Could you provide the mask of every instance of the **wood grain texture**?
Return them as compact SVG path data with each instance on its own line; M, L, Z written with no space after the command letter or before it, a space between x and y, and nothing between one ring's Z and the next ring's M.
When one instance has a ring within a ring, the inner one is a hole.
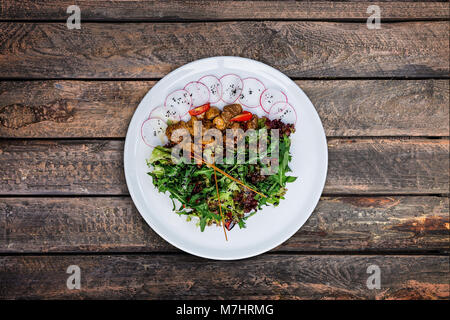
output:
M23 298L32 299L78 299L82 298L123 299L449 299L449 257L441 256L363 256L265 255L242 261L212 261L184 255L170 256L148 255L74 256L22 256L0 257L0 298L17 299ZM81 290L68 290L66 286L68 265L79 265L81 272ZM369 290L365 284L369 275L365 272L370 265L378 265L381 271L381 289Z
M127 129L133 113L144 96L156 81L32 81L8 82L0 82L0 137L43 137L47 138L70 137L125 137Z
M6 195L61 194L83 195L128 194L123 171L123 141L72 140L66 141L31 140L27 141L17 140L2 140L0 144L0 167L2 171L0 178L0 194ZM449 189L448 179L449 173L449 139L443 139L355 139L330 139L328 143L329 161L327 181L324 192L336 194L374 194L399 194L448 193Z
M365 23L298 22L246 22L183 23L127 23L119 24L97 23L84 23L80 30L69 30L65 23L0 23L0 78L152 78L161 77L185 63L201 58L219 55L228 55L252 58L270 65L293 77L312 78L338 77L446 77L449 72L449 34L447 22L422 22L384 23L381 30L369 30Z
M148 227L135 208L130 197L112 197L84 198L2 198L0 202L0 252L6 253L61 252L174 252L179 251L162 239ZM312 252L335 251L344 252L403 251L412 252L435 251L445 252L449 250L449 199L444 197L323 197L307 222L296 234L273 251Z
M391 193L421 193L425 189L432 193L448 193L449 187L448 181L449 173L449 140L382 140L347 140L335 139L328 142L329 161L326 187L324 192L335 193Z
M199 1L192 0L188 1L165 1L143 0L138 1L120 0L79 0L75 2L80 7L83 20L90 21L112 20L117 21L129 20L175 21L222 20L245 19L293 19L297 20L310 19L351 19L366 20L369 15L366 9L371 5L378 5L381 9L383 21L395 19L415 19L448 18L448 4L444 2L358 2L304 1ZM72 0L49 0L45 1L33 0L12 1L8 0L0 0L0 19L37 20L65 20L69 15L66 11L67 7L75 3Z
M449 80L391 80L357 81L297 81L298 85L304 90L315 106L323 123L327 136L449 136Z
M449 256L430 255L449 253L449 198L427 194L449 194L449 81L423 78L449 78L449 45L448 2L206 1L133 1L85 0L75 1L82 9L82 30L70 30L65 26L66 8L75 3L67 0L0 1L0 29L0 80L0 110L0 202L0 299L41 298L232 299L449 299ZM252 58L270 64L293 78L318 79L297 81L314 103L323 121L329 140L329 168L325 194L307 223L289 240L268 254L242 261L217 262L186 255L163 240L146 225L129 198L123 172L123 141L130 118L144 95L156 83L145 79L158 79L187 62L214 55L234 55ZM72 292L66 288L67 266L77 264L82 269L82 290ZM366 25L367 7L372 4L381 6L382 30L369 30ZM379 291L366 288L367 267L374 264L381 268L382 287ZM370 138L375 136L440 136L444 139ZM16 140L7 138L76 138L80 140ZM356 80L359 78L409 78L405 80ZM82 138L120 138L113 140L86 140ZM55 197L51 195L73 195L81 197ZM428 254L393 256L395 252L405 254Z
M113 138L125 137L129 122L134 111L145 94L156 83L152 81L62 81L0 81L0 137L35 138L81 138L85 137L94 138L100 137ZM328 137L339 136L449 136L449 80L340 80L338 81L295 81L308 96L318 111Z

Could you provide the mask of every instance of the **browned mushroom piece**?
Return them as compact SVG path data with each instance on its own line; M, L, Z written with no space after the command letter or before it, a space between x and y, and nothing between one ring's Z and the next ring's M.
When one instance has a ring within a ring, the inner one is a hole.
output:
M233 116L230 112L222 112L220 116L223 120L225 124L226 127L229 128L230 128L232 124L233 123L229 120L234 117Z
M202 124L203 144L208 144L213 142L214 140L214 138L213 137L205 138L206 131L209 129L214 128L213 122L212 121L204 120Z
M225 106L221 114L227 128L231 128L233 122L230 121L232 118L242 113L243 110L240 104L233 104Z
M240 124L238 122L234 122L233 124L232 122L231 128L232 130L236 130L241 128Z
M239 104L231 104L224 107L223 112L227 112L231 114L232 116L233 117L242 113L243 110L241 105Z
M168 138L171 142L178 143L182 141L183 139L184 138L180 135L176 136L178 137L173 136L173 132L178 129L185 130L189 131L187 124L183 121L180 121L170 125L166 128L166 134Z
M224 119L223 119L221 115L218 116L213 119L213 123L218 130L224 130L226 128L226 124Z
M237 122L232 122L231 129L232 130L235 141L240 141L244 136L244 132L243 132L241 124ZM239 130L240 129L242 130Z
M258 125L258 119L257 115L253 114L252 119L247 122L246 125L247 130L252 129L257 129Z
M205 115L205 119L210 120L214 119L216 117L220 114L220 110L216 107L212 106L206 111Z
M208 120L204 120L202 121L203 129L206 130L213 128L214 126L213 122Z
M190 120L187 122L186 123L188 129L190 134L191 134L192 138L194 135L194 123L197 121L201 121L199 120L198 120L196 116L192 116Z

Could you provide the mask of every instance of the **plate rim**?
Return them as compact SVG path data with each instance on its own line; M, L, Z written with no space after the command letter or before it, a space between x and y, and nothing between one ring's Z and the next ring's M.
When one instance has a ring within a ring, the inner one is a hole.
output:
M311 216L318 204L322 195L327 178L328 168L328 150L327 139L322 121L316 109L309 98L300 87L291 79L281 71L271 66L259 61L247 58L236 56L213 56L192 61L181 66L168 73L155 84L144 96L135 110L129 123L125 139L123 159L124 163L124 171L127 188L134 205L142 218L156 234L173 246L185 252L202 258L214 260L240 260L254 257L269 251L277 247L288 240L297 232L301 229ZM263 249L253 251L247 254L232 256L223 256L211 254L202 254L183 245L172 241L162 232L155 225L150 219L140 212L145 210L136 199L132 191L135 191L131 184L130 172L127 168L128 156L133 141L130 133L132 130L132 125L136 120L137 116L137 112L142 103L150 93L163 79L172 75L175 73L196 63L211 60L220 60L220 59L244 61L248 63L256 64L275 72L287 81L295 84L302 94L313 107L313 111L318 118L321 129L320 134L324 142L324 151L323 149L325 169L323 176L320 182L320 191L312 203L314 204L304 220L300 225L291 232L289 232L283 237L275 243Z

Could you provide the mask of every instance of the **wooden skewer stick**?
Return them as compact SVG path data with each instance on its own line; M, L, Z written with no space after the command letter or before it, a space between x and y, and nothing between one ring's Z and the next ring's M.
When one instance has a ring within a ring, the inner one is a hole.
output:
M216 188L218 200L219 211L221 216L222 222L222 224L224 231L226 241L228 241L227 236L225 225L224 214L223 216L222 210L220 198L218 184L216 172L216 169L214 169L214 175Z
M200 160L204 163L209 167L211 167L227 177L240 184L246 188L258 194L263 197L267 198L267 196L263 194L244 184L244 183L230 175L217 167L213 164L210 164L205 161L204 160L194 156L195 159Z

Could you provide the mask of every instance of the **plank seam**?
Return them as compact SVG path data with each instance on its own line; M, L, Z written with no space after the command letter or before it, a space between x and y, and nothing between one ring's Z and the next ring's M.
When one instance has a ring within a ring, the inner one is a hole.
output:
M125 141L126 137L82 137L84 136L76 137L4 137L0 136L0 142L16 141L57 141L61 142L66 141L75 141L79 142L86 141ZM450 139L450 136L413 136L397 135L395 136L327 136L327 141L336 140L395 140L405 141L414 140L445 140Z
M338 256L446 256L450 256L448 251L431 250L429 251L352 251L306 251L281 251L267 252L258 256L290 255L293 256L301 256L305 255L310 256L329 256L333 255ZM19 256L36 256L40 257L45 256L110 256L114 255L119 256L140 255L147 256L155 256L159 255L164 256L194 256L181 251L144 252L91 252L81 251L79 252L0 252L0 257Z
M206 23L237 22L329 22L336 23L357 24L366 23L367 18L305 18L301 19L291 18L272 18L268 19L264 18L241 19L237 18L223 19L204 19L200 20L168 19L163 20L157 19L102 19L88 18L86 19L81 19L81 23L100 24L116 24L135 23L139 24L150 23L157 24L170 23L174 24L189 23L193 24ZM428 18L381 18L380 23L387 23L391 24L409 22L441 22L450 21L450 18L433 17ZM0 19L0 23L50 23L54 24L59 23L66 23L67 19L16 19Z
M346 81L389 80L419 81L422 80L450 80L450 75L443 75L441 76L418 77L410 76L393 76L388 77L384 76L374 77L303 77L288 77L294 81ZM142 77L144 78L104 78L100 77L94 78L88 78L56 77L42 78L34 77L36 78L14 77L0 77L0 81L15 81L19 82L32 81L62 81L99 82L106 81L115 82L126 81L133 82L158 81L163 79L159 77L155 78Z
M117 194L60 194L45 193L41 194L0 194L0 198L18 198L16 199L25 198L89 198L119 198L121 197L130 198L130 195L125 193ZM389 196L404 197L449 197L450 195L449 193L395 193L391 192L391 193L329 193L323 193L320 197L341 197L339 198L348 197L385 197Z

